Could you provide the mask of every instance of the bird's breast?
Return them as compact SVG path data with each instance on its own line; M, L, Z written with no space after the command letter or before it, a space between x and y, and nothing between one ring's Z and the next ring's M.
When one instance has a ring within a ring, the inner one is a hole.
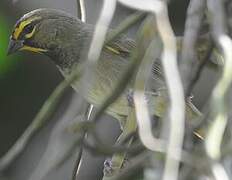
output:
M71 86L82 96L90 103L94 105L95 107L99 107L107 97L111 94L120 78L127 65L126 61L117 57L108 57L108 53L105 56L103 52L102 56L98 62L97 67L94 72L93 76L93 80L91 81L91 85L89 81L84 81L80 80L73 82ZM124 115L128 115L129 108L127 98L127 92L123 93L121 97L107 109L108 113L114 116L113 114ZM66 77L71 73L62 69L61 71L64 76L65 77ZM87 89L83 89L84 86Z

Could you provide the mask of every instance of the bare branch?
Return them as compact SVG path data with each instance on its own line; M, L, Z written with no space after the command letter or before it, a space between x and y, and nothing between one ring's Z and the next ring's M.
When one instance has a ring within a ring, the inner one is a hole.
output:
M78 15L77 13L78 18L83 22L86 22L86 11L85 4L85 0L77 0L77 11Z
M204 0L191 0L188 8L187 15L187 20L186 20L184 36L183 41L182 55L181 59L182 59L180 67L184 88L186 93L189 93L186 91L188 91L191 81L195 75L196 71L195 73L193 70L198 71L193 67L198 67L197 64L199 61L196 60L196 50L195 48L198 37L199 32L201 27L206 5L206 1ZM186 94L187 97L190 94Z
M183 142L184 132L184 115L185 109L184 94L179 73L178 70L176 56L176 44L175 37L171 28L170 23L168 19L167 8L165 3L161 1L151 1L147 0L142 2L141 1L127 0L118 0L122 3L130 7L138 9L145 10L151 12L155 14L157 19L157 27L161 37L164 47L162 58L162 63L164 68L165 76L170 96L170 111L169 115L170 121L170 126L169 143L167 153L167 159L165 165L164 179L167 180L173 179L173 180L177 179L178 175L179 163L181 156L181 151Z
M222 74L221 78L216 86L213 90L211 100L212 101L211 118L213 118L213 121L208 132L206 142L206 150L207 154L212 160L217 161L220 159L221 153L221 145L223 138L228 119L227 110L225 100L225 96L227 93L232 81L232 53L231 51L232 47L232 43L231 39L227 34L227 28L225 22L225 17L224 12L223 1L217 0L207 0L207 6L210 14L212 29L212 33L214 40L219 48L221 49L225 63ZM222 179L227 180L229 178L223 166L218 162L211 164L212 171L214 175L217 180Z
M28 143L35 133L43 127L49 119L55 110L57 106L60 99L70 83L77 79L80 75L80 71L78 71L74 73L68 78L57 86L56 88L50 96L46 101L40 110L37 114L33 121L30 125L25 131L22 135L11 148L0 160L0 170L5 170L11 163L24 149Z
M164 144L165 143L161 140L153 137L151 121L147 102L146 100L145 83L149 76L152 71L153 66L151 65L160 57L162 46L162 44L159 37L156 34L152 37L153 39L150 44L146 51L145 55L139 68L138 72L136 76L135 84L134 101L136 110L136 114L137 120L140 139L147 148L153 151L165 151ZM144 23L142 33L147 32L149 28L150 29L154 29L155 32L156 28L154 17L152 17L151 21L148 20ZM144 46L140 44L139 46Z

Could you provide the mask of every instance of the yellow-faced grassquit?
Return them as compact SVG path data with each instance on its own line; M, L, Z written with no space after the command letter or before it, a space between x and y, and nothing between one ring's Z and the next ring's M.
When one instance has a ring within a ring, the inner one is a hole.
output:
M94 26L82 22L75 17L60 10L48 9L38 9L26 14L18 20L11 35L9 44L8 55L20 50L25 50L44 54L50 57L50 58L58 68L65 78L67 77L73 69L87 58L80 58L83 57L83 53L87 53L88 49L94 30ZM94 85L83 94L80 94L90 103L97 107L102 103L106 96L110 94L114 85L119 79L123 72L129 64L130 57L130 53L135 46L135 42L124 35L121 35L103 48L96 69L94 73L95 77ZM153 114L159 117L163 115L168 103L167 93L165 89L165 83L159 63L154 63L151 78L153 81L151 91L148 96L148 103ZM127 92L133 87L128 87L128 90L115 102L107 109L107 113L120 120L127 116L129 111L128 94ZM201 113L189 101L187 104L187 118L192 118L197 116ZM78 90L80 86L79 82L74 82L71 86L78 92L82 92ZM110 36L111 30L109 30L108 34Z

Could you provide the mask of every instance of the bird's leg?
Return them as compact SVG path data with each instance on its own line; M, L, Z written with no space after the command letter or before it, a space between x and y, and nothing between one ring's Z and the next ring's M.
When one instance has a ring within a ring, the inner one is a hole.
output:
M129 89L127 93L127 98L128 104L130 107L134 107L134 102L133 95L134 93L132 89Z
M105 176L110 177L114 175L115 173L115 165L113 165L112 160L111 158L107 158L104 162L104 170L103 172ZM126 157L124 157L122 164L119 170L124 168L127 167L128 164L130 163L128 158Z
M104 164L104 175L103 180L107 180L108 177L111 177L118 173L122 167L123 168L125 166L125 162L126 152L122 152L124 153L118 153L114 154L111 160L106 160ZM127 137L132 133L136 131L137 126L135 117L135 113L134 108L131 108L130 112L127 118L125 125L121 134L117 140L116 145L118 144L122 144ZM133 140L133 136L129 141L126 142L125 146L128 147L130 146Z

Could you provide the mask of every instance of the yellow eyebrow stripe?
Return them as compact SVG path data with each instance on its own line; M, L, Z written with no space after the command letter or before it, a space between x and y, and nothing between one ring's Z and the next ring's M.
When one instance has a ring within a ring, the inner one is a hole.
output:
M35 18L27 19L26 20L21 22L17 28L16 26L14 33L13 32L13 37L16 41L23 30L25 26L36 20L41 19L40 17L33 17Z

